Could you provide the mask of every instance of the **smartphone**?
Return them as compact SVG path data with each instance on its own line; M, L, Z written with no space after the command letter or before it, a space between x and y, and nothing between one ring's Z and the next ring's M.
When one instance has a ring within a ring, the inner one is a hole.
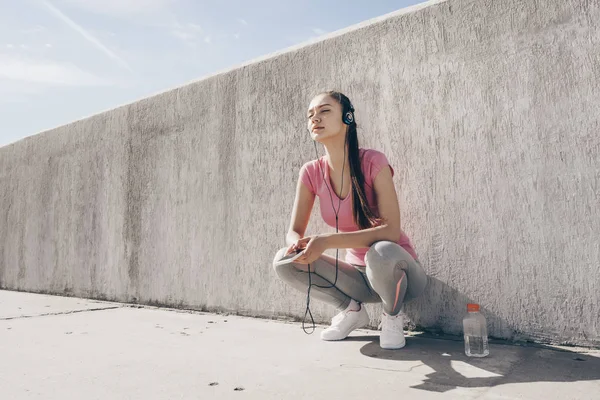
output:
M280 260L276 262L275 263L276 266L288 264L293 262L304 254L304 250L302 250L296 253L292 253L286 256Z

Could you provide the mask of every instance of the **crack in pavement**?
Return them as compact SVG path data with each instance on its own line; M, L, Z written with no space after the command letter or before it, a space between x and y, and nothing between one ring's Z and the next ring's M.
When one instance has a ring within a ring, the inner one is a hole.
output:
M28 318L40 317L58 315L65 315L78 313L95 311L110 310L115 309L122 308L122 306L112 306L110 307L94 308L68 311L48 313L32 315L26 315L10 317L0 317L0 321L5 320L23 319Z

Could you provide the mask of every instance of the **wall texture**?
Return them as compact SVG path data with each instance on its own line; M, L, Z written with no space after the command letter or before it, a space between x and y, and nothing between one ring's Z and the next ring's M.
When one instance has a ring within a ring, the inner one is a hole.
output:
M400 198L404 230L409 234L431 279L425 295L405 308L412 325L459 335L467 301L480 302L489 322L492 337L600 346L600 218L598 208L600 189L600 5L598 0L451 0L426 3L360 25L315 42L23 140L0 149L0 288L51 293L272 317L305 315L305 294L295 292L276 279L271 266L273 255L284 244L299 166L316 156L305 126L305 110L313 94L332 87L347 93L356 105L361 145L385 151L396 170L395 181ZM327 322L334 310L312 301L311 309L317 322ZM308 233L331 231L314 218ZM370 306L374 325L378 322L380 306Z

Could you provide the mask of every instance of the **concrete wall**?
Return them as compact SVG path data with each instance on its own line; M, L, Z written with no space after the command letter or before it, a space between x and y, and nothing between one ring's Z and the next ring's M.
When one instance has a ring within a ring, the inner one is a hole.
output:
M305 126L304 112L311 97L324 88L339 88L355 102L361 145L385 151L395 168L404 226L432 280L424 297L405 307L412 324L459 335L467 301L480 302L489 321L492 337L600 346L600 219L598 209L600 190L600 53L600 1L530 0L428 2L369 22L310 44L0 148L0 288L213 310L231 310L245 315L303 317L306 295L291 290L275 278L271 265L273 255L284 243L299 166L316 156ZM318 323L328 321L334 311L313 301L311 309ZM308 233L331 230L313 218ZM373 325L377 323L379 306L372 306Z

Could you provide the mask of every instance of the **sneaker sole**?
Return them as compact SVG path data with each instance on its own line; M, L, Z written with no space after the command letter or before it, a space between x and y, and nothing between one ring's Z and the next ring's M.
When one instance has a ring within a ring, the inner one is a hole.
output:
M405 347L406 343L404 340L400 345L395 345L397 346L391 345L381 345L380 343L380 347L383 349L390 350L402 349L401 348Z

